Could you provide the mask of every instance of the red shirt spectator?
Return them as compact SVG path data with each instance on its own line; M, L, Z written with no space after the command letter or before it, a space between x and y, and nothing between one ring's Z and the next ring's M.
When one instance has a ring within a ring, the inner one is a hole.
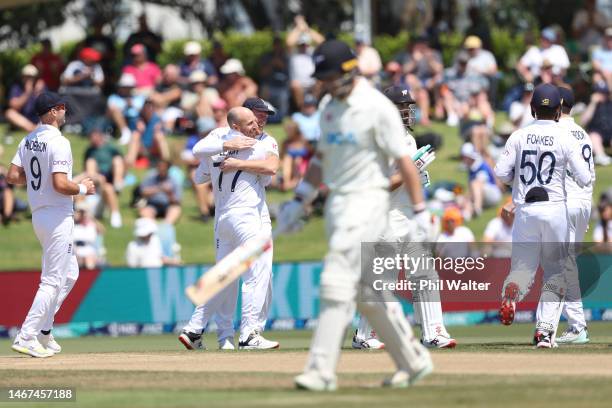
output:
M146 49L143 44L137 44L131 47L132 60L132 64L128 65L123 68L123 73L128 73L134 76L136 83L136 88L137 92L144 93L151 91L161 80L161 71L158 65L147 60Z
M59 87L60 83L60 76L64 69L64 63L61 57L57 54L53 54L50 39L43 39L41 42L42 50L33 56L30 63L37 67L39 72L39 76L45 83L48 89L55 92Z

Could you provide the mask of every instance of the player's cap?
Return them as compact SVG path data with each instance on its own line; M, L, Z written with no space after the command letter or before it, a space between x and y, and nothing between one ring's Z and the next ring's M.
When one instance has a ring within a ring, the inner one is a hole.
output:
M358 63L355 53L351 49L346 43L339 40L327 40L317 47L313 55L315 70L312 76L318 79L323 80L327 79L337 74L343 74L348 73L357 67Z
M100 52L94 48L90 47L85 47L80 51L79 56L80 59L85 61L86 60L97 62L101 60L102 56Z
M233 58L229 58L220 68L220 73L224 75L232 74L233 73L237 73L241 75L244 75L245 71L242 63L239 59Z
M205 82L207 78L207 74L203 71L197 70L198 71L193 71L189 76L189 82L190 84L201 83Z
M258 97L251 97L247 98L243 104L243 108L244 107L253 111L254 110L261 111L266 113L271 116L277 112L272 108L270 104Z
M612 39L612 27L609 27L605 29L604 34L607 37L611 37Z
M21 73L22 76L37 77L39 73L39 71L35 66L31 64L27 64L22 68Z
M145 54L146 50L145 46L142 44L139 43L134 45L130 48L130 53L133 55Z
M314 95L310 94L306 94L304 97L303 105L306 106L316 106L318 105L318 101L316 97Z
M482 42L480 38L476 36L472 35L466 38L464 42L464 47L467 49L480 49L482 46Z
M405 85L394 85L387 88L383 91L384 95L388 97L394 104L415 103L415 102L410 93L409 87Z
M201 117L197 119L197 129L198 133L203 134L211 131L217 127L216 124L215 120L209 117Z
M134 234L137 237L145 237L154 233L157 232L157 225L154 220L147 218L140 218L135 221L135 225Z
M561 103L563 107L569 108L571 109L574 105L575 101L573 91L569 88L563 86L559 86L558 88L562 101Z
M556 108L560 105L561 101L561 97L559 91L555 85L549 84L539 84L534 90L530 104L533 109L536 109L542 107L552 108Z
M66 101L57 94L53 92L46 91L41 93L35 100L35 110L38 116L42 116L55 107L59 105L67 105Z
M118 82L118 87L127 88L132 88L136 86L136 81L135 76L129 73L123 73L120 78Z
M461 151L461 156L470 158L476 160L480 157L479 153L476 150L473 144L469 142L462 144Z
M557 34L554 28L549 27L544 29L543 29L541 33L541 38L543 38L551 42L555 42L557 38Z
M201 45L198 42L194 41L189 41L184 45L184 49L183 49L185 57L186 56L194 55L198 55L201 53L202 49Z

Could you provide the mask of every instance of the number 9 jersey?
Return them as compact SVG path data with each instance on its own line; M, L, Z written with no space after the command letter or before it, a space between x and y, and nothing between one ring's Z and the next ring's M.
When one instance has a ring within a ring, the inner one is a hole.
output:
M26 182L28 198L32 213L43 207L52 207L57 208L69 215L73 213L73 197L61 194L53 188L52 173L66 173L69 180L71 180L73 163L70 142L61 134L60 130L52 126L43 124L39 126L22 140L12 161L13 164L24 169L26 176Z
M549 202L562 202L566 200L565 178L567 169L571 172L573 178L578 185L582 187L591 184L591 174L588 162L582 157L581 148L576 139L572 137L568 129L551 120L536 120L531 124L516 131L512 134L506 143L505 149L495 168L495 174L503 182L512 185L513 202L517 205L524 204L527 193L535 187L544 188Z

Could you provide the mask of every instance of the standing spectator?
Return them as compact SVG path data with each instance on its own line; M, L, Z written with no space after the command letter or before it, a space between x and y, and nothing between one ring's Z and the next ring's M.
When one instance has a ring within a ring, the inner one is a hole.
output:
M172 131L175 127L176 121L184 115L180 107L181 98L184 93L180 84L180 71L178 66L174 64L169 64L164 67L161 82L157 84L154 91L150 94L149 98L161 112L161 116L165 127L168 131Z
M153 159L169 160L170 153L161 118L156 112L155 104L148 99L144 104L140 113L140 117L131 138L126 157L126 165L129 167L133 166L139 156L144 156L150 160Z
M119 142L122 146L130 143L132 131L136 129L136 125L142 108L146 99L144 95L134 95L133 93L136 83L134 76L130 74L122 74L117 85L117 93L109 96L107 103L107 112L114 124L120 131L121 136Z
M117 192L122 190L124 182L125 164L120 152L109 142L108 136L98 129L93 129L89 136L90 140L90 144L85 152L85 159L84 167L86 176L90 178L99 185L98 192L99 190L104 201L108 206L111 212L110 223L113 228L120 228L122 223Z
M241 61L230 57L220 69L220 73L224 76L219 84L218 89L221 96L227 103L230 109L234 107L241 106L248 97L256 97L258 89L257 84L249 77L245 75L245 71Z
M15 208L15 198L13 190L13 186L7 182L6 177L6 168L0 165L0 219L1 223L5 226L13 219Z
M74 224L74 228L73 232L75 252L79 267L87 269L94 269L99 263L99 246L101 237L104 233L104 227L95 220L91 208L85 199L80 201L75 205Z
M39 72L35 65L28 64L21 69L21 80L11 86L9 93L8 109L5 112L5 117L10 124L31 133L38 122L38 116L35 110L35 100L45 89L45 84L43 80L38 78Z
M446 208L443 214L441 222L441 232L437 240L435 247L435 252L437 256L444 258L453 258L468 257L472 255L475 238L473 233L468 227L463 225L463 219L461 211L455 206Z
M69 63L61 76L62 93L77 94L81 91L91 95L93 93L97 94L101 93L101 87L103 86L105 77L102 69L99 63L102 57L100 52L90 47L84 47L79 53L79 58Z
M143 44L137 43L130 48L132 59L131 63L125 66L122 72L132 74L136 81L136 92L145 95L149 95L161 79L161 71L158 65L148 60L145 47Z
M104 33L104 27L106 23L105 19L101 17L96 17L93 23L93 31L83 40L83 45L97 50L101 55L100 63L106 79L105 84L105 94L109 95L109 91L112 91L112 86L116 81L116 76L113 65L114 65L116 54L116 49L114 39Z
M318 142L321 132L319 123L320 117L319 112L317 109L317 100L311 93L304 96L304 103L300 111L293 114L291 118L298 126L300 132L307 142L314 144Z
M520 100L511 103L509 113L509 118L513 125L515 130L526 126L531 123L534 119L531 113L531 108L530 104L535 86L531 83L526 83L523 88L523 92Z
M279 36L274 36L272 49L273 50L263 55L259 62L260 70L260 83L261 89L260 94L263 99L271 102L277 109L279 119L285 117L289 111L290 90L288 85L289 81L289 59L283 41Z
M491 166L482 158L481 154L477 151L472 143L465 143L462 147L461 152L462 160L468 169L469 199L466 204L464 211L470 217L477 217L482 213L483 209L498 205L502 198L502 193L498 185Z
M570 64L569 58L565 49L562 45L556 44L557 38L557 34L555 30L549 27L542 30L540 41L540 47L535 46L531 46L518 62L516 68L518 72L525 82L529 82L534 83L536 79L540 76L540 70L545 60L551 61L552 67L554 73L563 77Z
M492 257L499 258L508 258L511 256L512 246L512 220L509 218L501 216L503 207L500 208L496 217L489 221L484 232L483 241L485 243L491 244L491 251L489 253ZM513 204L510 198L505 205Z
M144 12L139 18L139 29L130 35L126 41L123 48L125 61L129 61L132 53L132 47L137 44L143 44L146 48L147 57L149 61L157 62L157 54L161 51L163 40L161 36L153 32L149 29L146 15Z
M163 266L164 260L161 242L157 234L158 229L155 221L149 218L140 218L135 221L134 227L134 233L135 239L128 244L126 251L126 259L128 266L134 268L138 267L143 268L157 268Z
M367 44L361 39L356 39L356 53L358 60L358 65L360 73L375 85L380 85L380 78L379 74L382 68L382 63L380 55L376 49Z
M593 70L595 74L593 79L595 83L601 80L606 81L608 88L612 88L612 26L605 29L605 34L602 46L598 47L593 51L591 61L592 59Z
M218 100L213 101L211 105L213 113L213 118L215 121L217 127L228 127L227 118L227 103L221 98L216 99Z
M207 59L201 57L202 48L199 42L193 41L188 41L184 47L184 54L185 58L180 67L180 75L182 79L182 83L187 83L191 74L196 71L201 71L206 73L207 77L207 85L212 86L216 85L218 81L217 71L214 65Z
M230 58L225 51L221 42L217 40L213 40L213 47L212 52L210 56L210 59L215 69L218 73L222 65Z
M612 193L609 189L607 192L601 194L599 203L598 205L599 219L593 231L593 241L600 243L612 243Z
M605 81L599 81L594 86L593 93L591 96L590 103L582 114L581 121L589 133L593 146L594 162L599 165L606 166L612 163L612 159L605 153L604 146L609 146L612 139L612 123L610 119L612 116L612 102L609 89Z
M467 37L471 36L475 36L482 40L484 48L488 50L492 50L492 42L489 25L485 19L481 16L480 10L477 6L473 6L468 9L468 14L470 21L470 26L466 30L464 34Z
M169 174L170 162L163 160L159 160L156 166L156 170L145 179L140 186L140 195L143 197L146 204L139 214L143 217L155 219L156 218L163 218L165 223L172 225L176 224L181 214L181 202L182 188Z
M608 21L605 13L597 11L596 0L586 0L584 3L584 8L577 11L574 15L572 22L572 33L574 38L578 40L579 46L578 48L585 57L592 47L600 42L601 38L601 33L608 27Z
M64 69L64 63L62 57L58 54L53 53L51 41L48 39L43 39L41 42L41 51L34 55L31 60L31 64L34 65L38 69L40 78L42 79L49 90L56 92L60 85L60 76Z
M284 126L287 137L283 142L281 146L281 159L282 181L280 187L282 191L289 191L294 189L302 179L306 171L312 153L312 149L310 145L304 137L297 123L288 119Z

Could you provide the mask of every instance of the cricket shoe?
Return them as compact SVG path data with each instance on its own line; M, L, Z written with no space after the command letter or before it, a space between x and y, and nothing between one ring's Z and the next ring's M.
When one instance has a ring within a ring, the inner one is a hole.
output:
M390 377L384 380L382 386L390 388L406 388L415 384L422 379L428 375L433 371L433 364L428 356L428 361L426 365L418 371L411 375L408 371L404 370L399 370Z
M235 350L235 346L233 340L229 337L224 339L219 342L219 350L226 350L224 351L231 350Z
M37 337L38 340L43 347L54 354L59 354L62 350L61 346L56 341L51 333L47 335L41 333Z
M337 388L337 386L335 378L331 379L326 379L321 376L317 371L313 370L309 370L304 373L299 375L294 378L294 382L297 388L303 390L319 392L324 392L335 391Z
M360 349L375 350L384 349L385 345L377 337L373 336L367 339L364 339L357 336L357 330L352 339L352 349Z
M516 305L516 300L519 293L519 289L516 283L510 282L505 288L501 306L499 312L499 317L502 324L507 325L512 325L515 315Z
M206 348L202 340L202 335L200 334L193 333L183 330L178 338L181 343L189 350L195 350L200 349L205 350Z
M252 332L249 336L246 341L239 341L239 348L247 350L259 350L274 349L278 349L280 345L279 342L267 340L257 330Z
M34 338L30 340L22 340L18 335L11 348L16 352L32 356L38 358L45 358L50 357L54 355L54 353L48 350L41 345L37 338Z
M537 349L538 348L549 348L547 349L559 347L557 346L559 345L554 344L552 339L552 335L550 332L546 331L539 331L539 330L535 333L533 342L535 343Z
M556 341L560 344L585 344L590 341L587 328L584 328L581 330L577 330L574 328L568 328Z
M436 348L440 349L445 348L453 348L457 345L457 341L451 337L447 334L440 334L431 340L422 339L421 342L426 348Z

